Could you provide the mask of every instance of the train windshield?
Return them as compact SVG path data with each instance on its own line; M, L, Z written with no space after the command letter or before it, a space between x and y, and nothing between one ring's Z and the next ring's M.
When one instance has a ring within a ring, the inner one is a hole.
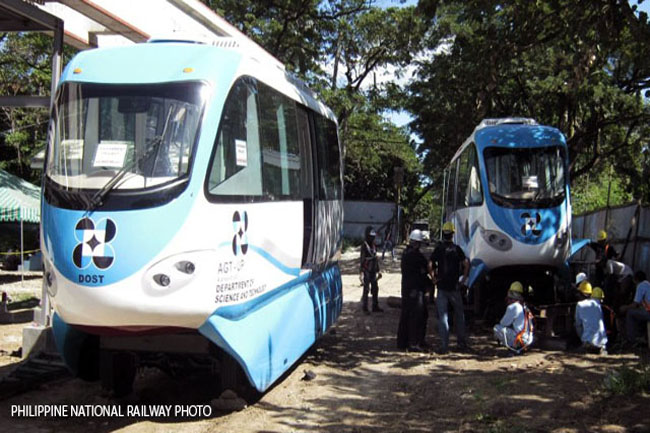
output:
M194 82L145 85L107 85L68 82L63 85L53 112L46 170L47 175L51 180L65 188L102 189L140 189L153 187L178 179L188 173L203 106L203 84Z
M490 195L497 204L508 207L551 207L559 205L565 199L565 162L564 149L557 146L538 148L502 148L492 147L485 149L484 154Z

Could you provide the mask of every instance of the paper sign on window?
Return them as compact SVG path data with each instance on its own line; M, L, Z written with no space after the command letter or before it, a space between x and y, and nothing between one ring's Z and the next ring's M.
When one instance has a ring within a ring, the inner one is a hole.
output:
M66 159L82 159L83 153L84 140L80 139L67 139L61 141L61 145L63 149Z
M122 168L124 165L126 155L128 147L128 143L102 142L97 146L97 148L93 164L94 167L103 167Z
M235 140L236 154L236 165L238 166L247 167L247 145L246 141L242 140Z

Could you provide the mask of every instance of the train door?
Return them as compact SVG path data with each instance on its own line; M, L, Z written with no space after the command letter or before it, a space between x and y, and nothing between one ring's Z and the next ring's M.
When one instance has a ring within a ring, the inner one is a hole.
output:
M340 249L341 243L343 216L343 209L341 156L336 126L335 122L319 114L312 112L315 150L315 164L314 168L315 190L315 210L313 261L322 268L329 263Z

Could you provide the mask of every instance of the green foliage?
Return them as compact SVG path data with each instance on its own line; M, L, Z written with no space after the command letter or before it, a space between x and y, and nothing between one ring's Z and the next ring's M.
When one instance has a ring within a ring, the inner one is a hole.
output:
M643 392L650 393L650 365L639 365L637 368L623 367L611 372L606 376L602 385L602 390L606 393L612 395L632 395Z
M625 179L614 174L613 168L611 165L609 169L599 170L584 175L574 180L571 192L572 209L574 214L580 214L608 206L615 206L630 203L633 199L633 195L629 191L629 185L625 184Z
M394 167L404 167L404 189L409 191L417 185L420 165L404 131L401 130L371 111L354 112L349 118L346 126L347 130L344 177L346 190L346 198L353 200L380 200L396 201L396 187L394 179Z

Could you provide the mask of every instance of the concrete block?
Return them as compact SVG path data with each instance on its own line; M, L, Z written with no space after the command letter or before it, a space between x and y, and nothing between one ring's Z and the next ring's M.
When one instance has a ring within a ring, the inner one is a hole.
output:
M40 352L56 353L56 348L51 327L46 327L36 324L32 324L23 328L23 334L22 355L23 359L36 355Z

